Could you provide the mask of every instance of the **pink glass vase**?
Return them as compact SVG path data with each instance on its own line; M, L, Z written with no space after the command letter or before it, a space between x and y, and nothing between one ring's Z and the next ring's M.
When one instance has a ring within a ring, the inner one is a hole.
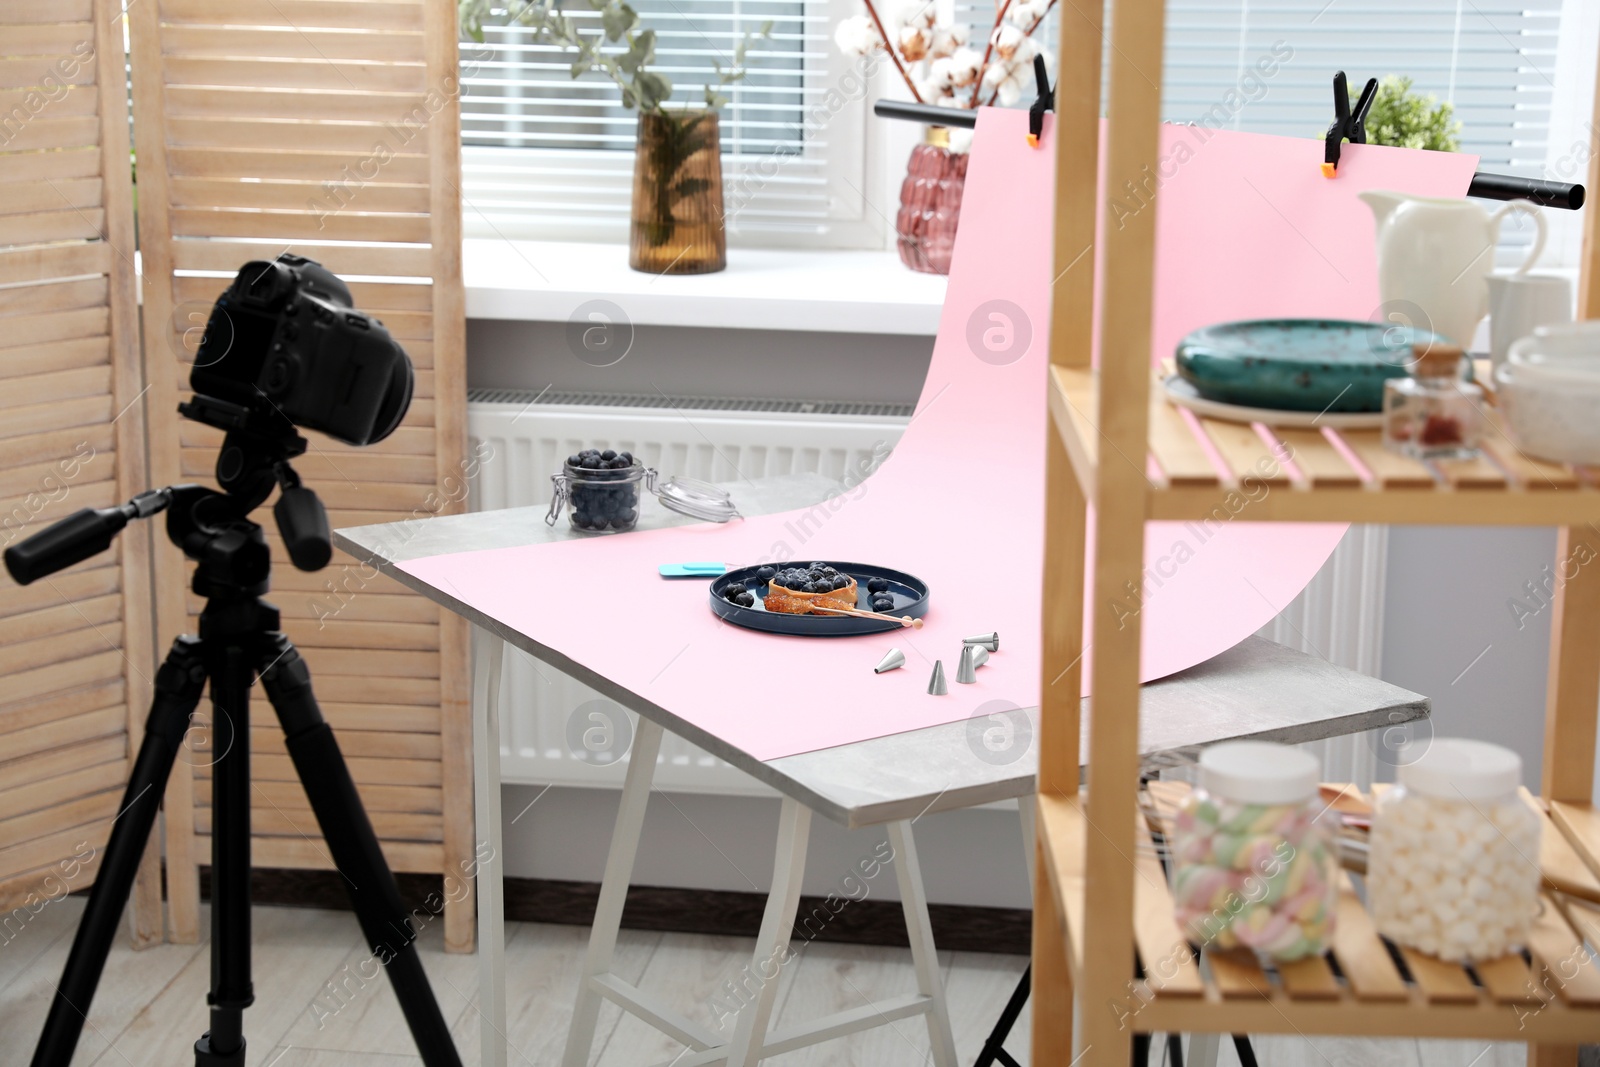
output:
M899 252L903 263L913 270L944 275L949 273L962 199L968 154L951 152L946 128L929 128L926 141L911 151L902 188L896 226Z

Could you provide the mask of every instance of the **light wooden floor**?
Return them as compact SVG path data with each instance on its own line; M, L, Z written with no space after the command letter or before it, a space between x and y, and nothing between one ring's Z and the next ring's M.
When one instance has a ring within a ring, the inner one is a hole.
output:
M373 974L353 914L260 906L255 912L255 1005L245 1014L251 1064L269 1067L411 1067L421 1064L385 979ZM112 954L73 1067L167 1067L192 1062L190 1048L206 1025L207 946L164 945L138 953L120 947ZM508 929L508 1035L513 1066L536 1067L558 1063L587 936L585 927L516 923ZM0 933L0 1064L24 1063L29 1059L81 912L81 899L50 904L6 941ZM666 996L679 1008L710 1027L717 1023L710 999L748 961L751 943L746 939L623 931L615 968L623 977ZM781 1026L915 989L906 950L813 943L783 970L778 1021ZM1371 1042L1259 1038L1254 1045L1262 1067L1522 1067L1523 1048L1468 1042ZM959 1059L969 1066L1024 967L1021 957L970 953L942 953ZM777 1067L922 1067L927 1059L926 1031L920 1020L903 1020L870 1032L767 1061ZM436 925L419 938L423 960L466 1065L479 1063L478 1018L474 1005L475 957L444 954ZM599 1067L642 1067L670 1060L681 1048L608 1004L602 1013L594 1063ZM1025 1011L1009 1049L1026 1065L1028 1016ZM1221 1064L1236 1067L1238 1060L1225 1042Z

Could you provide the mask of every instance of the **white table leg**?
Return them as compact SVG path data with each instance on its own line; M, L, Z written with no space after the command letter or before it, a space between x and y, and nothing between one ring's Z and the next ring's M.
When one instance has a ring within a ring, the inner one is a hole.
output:
M500 728L498 707L505 641L486 630L478 629L480 655L476 658L474 710L479 719L473 725L475 815L478 840L475 852L477 900L479 989L478 993L481 1036L481 1061L484 1067L505 1067L507 1060L505 974L504 877L501 817Z
M910 821L898 821L889 824L890 841L895 853L894 863L918 985L918 992L932 1000L926 1018L934 1067L956 1067L956 1055L941 971L930 923L924 886Z
M1034 885L1037 850L1036 825L1036 798L1033 793L1018 798L1018 812L1027 869L1030 896Z
M1216 1067L1222 1035L1218 1033L1195 1033L1190 1036L1188 1050L1185 1062L1188 1067Z
M593 983L610 970L639 841L663 731L659 725L641 716L637 724L596 911L562 1063L564 1067L587 1067L595 1033L601 998Z
M776 1004L782 967L789 957L789 947L801 892L808 842L811 811L787 795L782 801L772 883L758 936L750 974L761 981L753 1000L742 1007L738 1014L734 1036L727 1048L726 1067L750 1067L760 1061Z

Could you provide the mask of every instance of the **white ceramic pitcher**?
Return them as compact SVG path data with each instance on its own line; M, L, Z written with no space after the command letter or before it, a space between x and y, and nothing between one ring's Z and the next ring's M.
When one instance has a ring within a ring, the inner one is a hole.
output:
M1545 222L1536 203L1520 199L1507 202L1492 213L1470 199L1427 198L1396 192L1371 190L1358 193L1376 216L1380 298L1387 304L1392 302L1414 304L1422 319L1408 324L1433 330L1464 347L1471 344L1478 325L1489 311L1487 280L1493 266L1501 223L1513 211L1532 216L1537 230L1530 252L1516 273L1527 273L1542 252L1546 238Z

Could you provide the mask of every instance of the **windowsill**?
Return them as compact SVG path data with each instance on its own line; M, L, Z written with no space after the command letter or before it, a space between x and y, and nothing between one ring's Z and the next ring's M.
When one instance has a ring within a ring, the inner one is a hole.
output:
M709 275L667 276L635 272L627 267L627 249L624 245L467 239L462 254L468 318L564 322L586 301L602 298L616 303L634 324L698 327L916 335L935 335L945 294L946 278L909 271L892 252L729 249L727 270Z

